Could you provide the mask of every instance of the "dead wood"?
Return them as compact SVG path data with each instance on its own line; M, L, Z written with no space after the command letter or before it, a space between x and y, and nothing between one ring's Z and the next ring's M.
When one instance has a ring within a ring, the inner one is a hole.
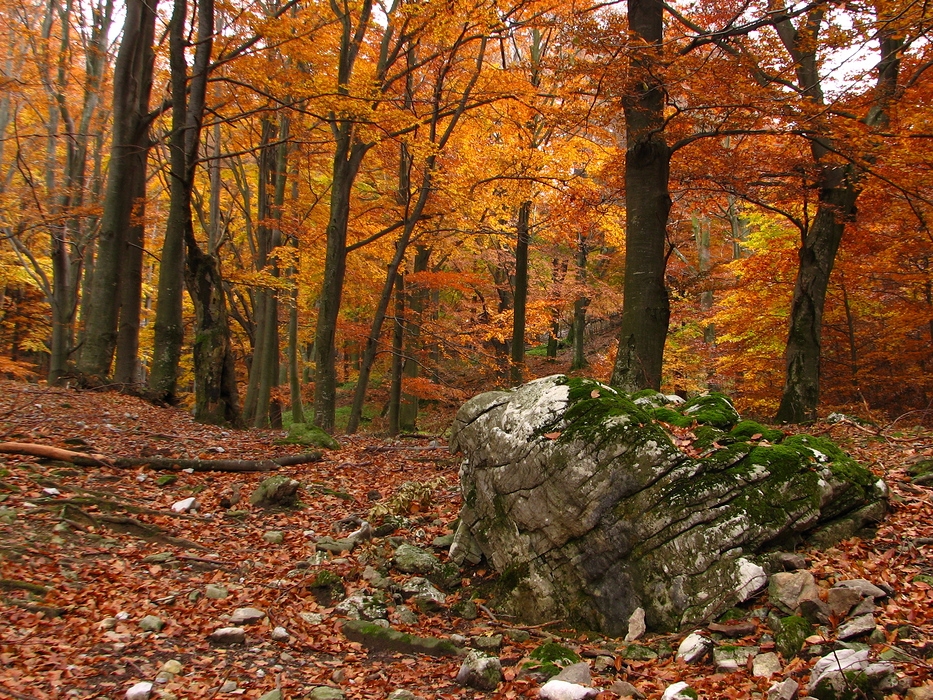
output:
M158 470L174 470L191 469L195 471L262 472L273 471L285 466L291 466L320 461L323 455L320 451L265 460L205 459L183 459L159 457L113 458L102 455L77 452L39 444L11 442L1 442L0 452L9 453L24 454L67 462L81 466L112 466L120 468L130 468L145 466Z

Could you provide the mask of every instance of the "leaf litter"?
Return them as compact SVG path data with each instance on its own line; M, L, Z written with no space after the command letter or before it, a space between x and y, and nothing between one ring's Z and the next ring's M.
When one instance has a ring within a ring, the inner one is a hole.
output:
M592 685L608 689L615 680L625 680L651 699L675 681L687 681L702 697L748 699L766 694L774 679L757 678L744 665L732 673L718 672L709 662L686 666L668 652L653 660L623 659L621 641L551 625L519 625L481 604L478 620L455 617L449 607L422 613L413 624L393 621L393 627L423 637L495 635L514 627L526 629L527 640L507 639L499 651L506 677L494 692L480 692L455 684L459 659L370 651L341 634L342 615L315 599L310 583L322 569L337 575L348 595L366 589L365 567L390 560L394 542L404 541L430 550L434 538L450 533L460 507L456 460L435 440L402 439L391 443L373 436L342 436L340 450L326 452L322 461L277 470L304 483L300 507L283 511L251 508L246 497L269 473L169 472L177 479L160 487L155 480L168 473L147 468L81 467L22 455L0 454L0 644L0 698L122 698L132 685L155 680L166 661L178 660L182 671L155 688L180 698L256 698L278 688L284 698L299 698L320 684L341 689L347 698L383 698L400 688L425 698L536 698L541 682L522 673L521 663L541 641L555 638L585 658L609 660L595 667ZM871 647L874 656L896 647L895 667L916 687L931 683L933 648L933 488L911 484L906 470L912 462L933 457L931 433L907 430L892 442L845 424L816 425L892 487L892 512L870 538L853 538L825 551L802 550L822 588L844 579L865 578L896 591L876 614L886 640ZM0 381L0 438L115 456L264 459L299 453L303 447L276 445L282 430L241 431L197 424L184 410L154 407L134 397ZM343 537L338 521L354 522L389 505L408 507L403 529L368 541L348 552L314 558L318 536ZM241 607L259 608L267 617L248 627L246 645L225 647L212 644L207 638ZM783 675L805 685L814 659L803 656L784 662ZM480 568L461 572L465 584L447 600L469 600L473 585L495 574ZM687 632L649 637L645 642L659 649L675 649ZM193 495L201 506L193 513L173 513L171 505ZM768 631L763 622L748 636L727 643L757 645ZM158 631L141 631L139 622L154 615L165 625ZM224 587L226 598L206 597L208 585ZM272 641L274 627L287 629L287 641ZM281 544L263 540L270 531L282 532ZM825 641L815 634L807 645ZM602 700L619 696L604 690ZM763 595L749 605L763 606Z

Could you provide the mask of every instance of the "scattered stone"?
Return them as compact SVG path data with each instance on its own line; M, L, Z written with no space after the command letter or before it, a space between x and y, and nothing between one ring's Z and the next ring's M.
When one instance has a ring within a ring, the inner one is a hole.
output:
M799 683L789 678L779 682L774 683L768 690L767 700L794 700L797 696L799 688Z
M263 541L269 544L282 544L284 541L284 533L280 531L266 531L262 536Z
M335 450L340 448L339 442L316 425L304 423L292 423L289 427L287 437L276 442L287 444L297 444Z
M862 601L862 596L858 589L838 586L830 589L827 593L827 603L832 613L839 618L843 618L847 616L854 607Z
M615 680L608 690L622 697L632 697L638 699L646 697L632 684L626 681Z
M259 697L258 700L282 700L282 693L279 689L275 689L264 694Z
M250 497L250 503L255 506L264 507L271 507L276 506L287 507L294 506L297 502L299 490L301 486L300 482L284 475L274 475L262 481Z
M644 635L646 631L645 612L643 608L637 607L628 619L628 631L623 641L630 642L635 641Z
M756 655L753 660L752 675L756 677L760 677L769 678L782 672L782 667L777 654L773 652L767 652L765 653Z
M587 662L582 661L565 667L552 679L583 686L589 686L592 682L590 667Z
M395 607L395 617L399 624L411 626L419 623L419 616L407 606L403 605Z
M433 656L459 656L464 652L449 640L419 637L403 633L362 620L347 620L342 627L342 631L345 636L352 641L359 642L370 649L406 653L421 653Z
M288 632L284 627L280 626L276 626L271 633L271 640L279 642L288 642L290 638L290 634Z
M226 598L228 596L228 592L227 588L219 584L210 583L205 586L205 595L208 599L219 600Z
M341 700L345 697L344 693L340 689L327 686L318 686L314 688L305 696L306 700Z
M346 680L347 674L345 669L341 667L336 669L332 672L330 676L330 680L334 683L338 685L343 684Z
M804 556L796 553L788 552L775 552L770 555L770 559L775 570L780 569L790 572L807 568L807 561Z
M841 640L847 640L875 631L876 625L873 615L869 614L865 614L848 620L837 629L837 638Z
M348 597L335 607L335 612L354 620L374 621L386 619L388 614L385 598L381 595L367 596L359 594Z
M126 700L149 700L153 687L153 682L139 682L128 689L125 695Z
M432 547L443 550L448 550L454 539L454 534L453 532L436 537L432 542Z
M802 600L809 599L819 599L819 591L812 573L804 570L800 571L778 573L771 576L768 585L768 596L771 603L792 616L799 614Z
M831 607L826 603L819 599L806 599L801 601L800 606L800 615L813 625L826 625L830 624Z
M335 602L343 599L346 591L341 577L329 570L325 569L318 572L313 581L309 584L309 588L317 603L323 607L331 607Z
M852 579L850 580L838 581L832 588L846 588L856 590L864 598L870 598L874 599L888 596L887 592L865 579Z
M390 587L392 583L391 580L385 577L381 574L372 566L366 566L362 574L362 579L368 582L372 587L380 589L386 589Z
M243 607L235 610L231 616L230 620L233 625L248 625L256 623L260 621L266 617L266 613L258 609L251 607Z
M910 688L906 693L907 700L933 700L933 687L929 686L918 687Z
M820 700L836 700L847 697L856 697L851 690L855 686L859 691L857 697L868 696L882 696L896 691L899 683L893 665L886 663L869 663L869 650L840 649L829 654L818 660L811 670L811 677L808 689L810 695Z
M299 617L305 622L310 625L318 625L322 624L324 620L324 616L322 613L310 612L303 612L299 613Z
M139 620L139 627L144 631L158 632L162 630L165 624L165 622L160 618L154 615L148 615Z
M479 650L492 652L497 650L501 647L503 640L503 635L478 636L472 640L472 646Z
M180 513L184 513L197 510L198 505L195 497L190 497L172 504L171 509L175 512Z
M329 536L322 536L315 541L315 546L320 549L336 554L352 551L358 542L347 538L335 539Z
M678 648L677 655L678 659L688 664L696 663L702 660L709 654L713 647L713 642L709 638L695 632L687 636L681 643Z
M179 675L183 669L183 665L177 660L172 659L164 662L160 668L159 675L166 674L168 675L167 680L170 680L175 676Z
M461 601L456 602L449 608L452 615L468 620L474 620L478 618L479 614L478 606L472 601Z
M869 597L866 597L854 608L850 611L849 615L855 617L868 614L873 614L876 610L876 606L873 599Z
M745 667L748 659L759 653L759 647L755 646L741 646L725 645L713 648L713 660L717 670L724 672L733 672Z
M226 680L220 687L218 692L223 693L231 693L236 690L238 686L236 682L232 680Z
M426 579L422 577L414 577L400 584L401 592L407 597L429 600L439 605L445 605L447 600L446 596Z
M407 573L412 573L424 575L432 572L440 563L439 559L429 552L413 545L405 543L397 547L393 554L393 563L398 570Z
M502 631L511 640L517 643L527 642L531 635L529 631L517 628L507 628Z
M476 651L469 651L466 656L456 676L456 682L461 685L470 687L480 690L486 690L491 691L496 689L498 685L503 679L501 664L499 658L486 655Z
M788 660L799 654L803 648L807 638L813 634L813 627L806 619L800 616L789 616L775 620L772 629L777 650Z
M245 630L241 627L224 627L216 630L209 635L209 640L214 643L220 645L237 645L245 643L246 635Z
M661 700L697 700L698 694L685 682L681 681L670 685L663 693Z
M405 689L396 689L387 696L387 700L424 700L421 697L416 695L410 691Z
M539 691L539 697L542 700L587 700L598 696L599 690L595 688L589 688L579 684L566 681L554 678L550 680L541 687Z

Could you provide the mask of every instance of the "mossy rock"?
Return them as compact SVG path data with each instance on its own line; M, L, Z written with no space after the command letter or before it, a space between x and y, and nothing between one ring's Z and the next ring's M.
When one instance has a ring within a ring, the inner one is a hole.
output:
M770 429L755 421L747 420L743 420L733 427L729 435L739 440L746 441L752 440L754 436L758 436L755 440L765 440L772 443L779 443L783 440L785 435L783 431L776 429Z
M790 660L799 654L804 646L806 638L813 633L813 627L805 618L798 616L788 616L780 619L774 631L774 637L777 650L781 653L785 660Z
M687 428L694 422L693 418L684 415L673 409L666 406L651 409L650 414L654 420L683 428Z
M572 650L554 641L549 641L540 645L529 654L530 661L524 663L522 667L547 679L555 676L565 667L581 661L581 657Z
M289 426L287 437L276 442L279 444L296 444L308 446L313 446L335 450L340 448L339 443L331 436L316 425L304 423L294 423Z
M308 587L318 604L324 607L331 607L334 603L343 599L346 593L341 577L335 574L331 571L326 569L318 572L314 579Z
M361 620L348 620L342 627L343 634L349 639L360 643L371 650L415 654L423 654L440 657L447 656L462 656L465 652L449 640L444 639L428 638L407 634L369 622Z
M157 486L161 487L165 487L174 484L178 479L177 475L171 474L165 474L156 478L155 482Z
M293 506L297 503L299 490L301 486L300 482L284 475L275 475L263 480L250 496L250 503L255 506L264 507L280 506L285 507Z
M907 467L907 473L914 477L921 476L933 473L933 460L925 460L919 461Z
M681 410L683 414L701 424L713 426L725 430L730 430L739 423L740 417L729 398L721 393L712 392L692 398L684 404Z

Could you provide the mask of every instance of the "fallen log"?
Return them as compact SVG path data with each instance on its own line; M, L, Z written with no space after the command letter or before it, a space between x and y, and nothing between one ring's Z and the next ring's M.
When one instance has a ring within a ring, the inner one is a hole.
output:
M258 472L274 471L282 467L315 462L322 460L323 453L319 451L264 460L213 459L185 459L158 457L112 458L98 454L77 452L40 444L11 442L1 442L0 453L24 454L62 461L81 466L111 466L119 468L130 468L145 466L158 470L176 470L191 469L195 471Z

